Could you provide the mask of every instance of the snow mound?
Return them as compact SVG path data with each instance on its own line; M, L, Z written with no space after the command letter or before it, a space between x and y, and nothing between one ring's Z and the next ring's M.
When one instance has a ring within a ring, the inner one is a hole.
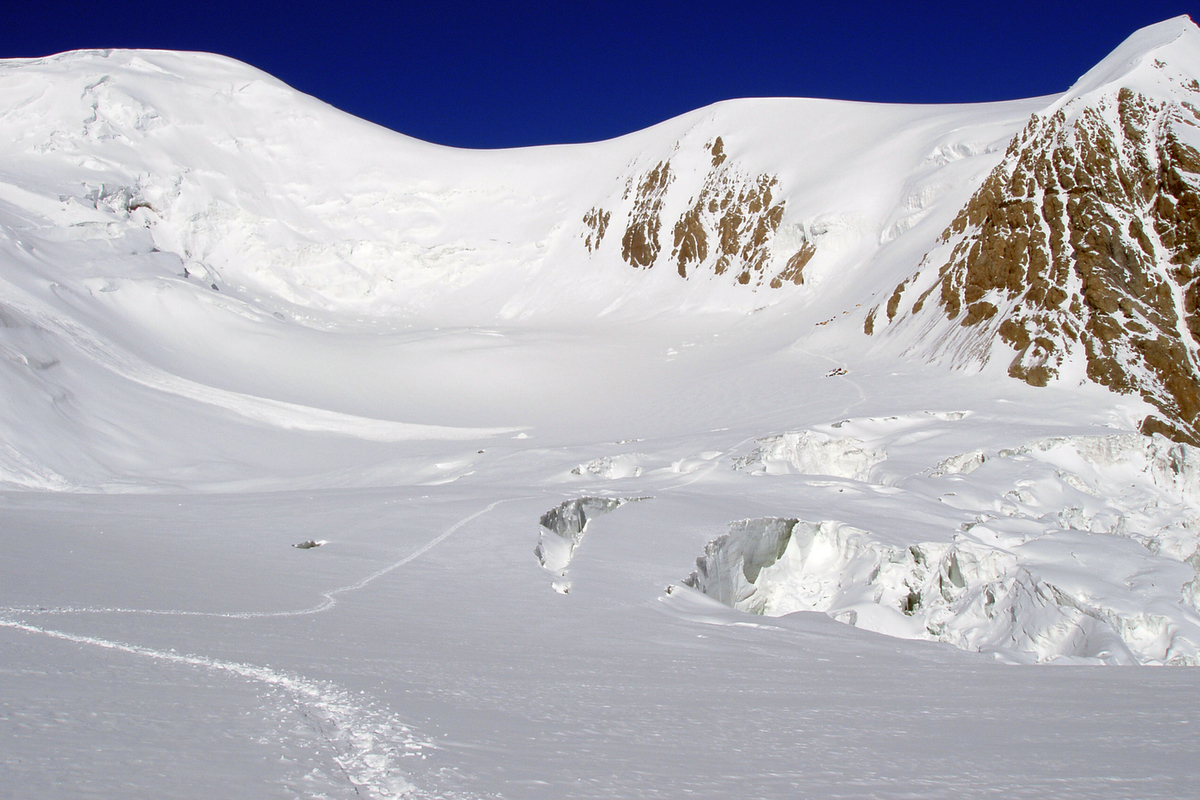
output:
M1093 494L1101 497L1130 483L1135 485L1144 482L1164 492L1172 499L1194 508L1200 506L1200 448L1173 442L1160 435L1151 437L1134 434L1115 434L1107 436L1054 437L1035 441L1020 448L999 451L1001 457L1030 457L1056 466L1074 476Z
M750 454L734 459L734 469L748 471L755 475L780 475L792 473L841 477L861 481L869 481L871 468L887 459L885 452L864 447L862 441L854 437L837 438L811 431L785 433L756 440L759 446Z
M1107 436L1057 437L1039 440L1017 449L999 451L999 458L1035 463L1052 470L1061 487L1043 481L1021 480L1006 495L1000 512L1006 516L1024 516L1050 520L1063 529L1108 534L1133 539L1155 555L1186 563L1200 572L1200 449L1188 445L1173 443L1161 436L1147 437L1132 433ZM1200 608L1195 593L1199 577L1190 582L1185 592L1193 607ZM1068 498L1065 486L1075 493Z
M645 458L644 454L635 453L602 457L580 465L572 470L573 475L591 475L610 480L642 476L643 470L640 462Z
M986 454L981 450L975 450L946 458L929 470L927 474L931 477L940 477L945 475L968 474L983 465L987 458Z

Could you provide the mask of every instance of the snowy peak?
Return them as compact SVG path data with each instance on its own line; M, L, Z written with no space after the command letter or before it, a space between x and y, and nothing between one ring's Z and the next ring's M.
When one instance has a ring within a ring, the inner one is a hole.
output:
M1033 117L1011 143L1004 158L946 230L915 276L901 283L877 313L924 341L930 351L963 362L988 359L997 340L1012 350L1009 374L1036 387L1063 377L1087 378L1120 393L1139 394L1160 411L1143 422L1144 433L1161 432L1179 441L1200 442L1200 284L1197 280L1200 254L1200 82L1200 31L1184 17L1137 34L1064 98ZM868 319L868 333L875 329L875 315Z
M440 441L524 426L539 401L555 411L565 400L537 362L487 374L475 410L459 413L481 352L548 325L590 333L621 324L654 326L671 360L682 354L679 330L689 327L763 326L798 350L830 353L821 375L845 376L845 366L868 350L857 330L894 328L897 341L961 362L1009 347L1013 376L1037 385L1074 374L1154 402L1161 422L1145 427L1190 440L1197 412L1195 28L1184 20L1116 53L1102 75L1048 108L1046 99L962 106L905 106L775 98L723 102L619 139L579 146L472 152L423 144L332 109L252 68L218 56L150 51L91 51L0 63L0 313L27 321L0 368L10 397L28 398L28 410L0 411L0 429L12 431L9 473L20 483L91 486L126 477L112 451L92 431L117 430L151 450L143 476L169 472L198 452L181 427L151 434L116 419L109 395L166 387L232 426L268 424L283 439L294 429L388 442L435 435ZM419 367L398 367L424 331L488 329L450 337L454 356L430 355ZM51 450L27 420L68 418L74 427ZM353 339L360 362L344 357L342 336ZM304 359L321 352L324 365L309 369ZM109 449L94 470L87 454ZM512 400L502 414L490 394ZM1146 92L1120 85L1131 74Z
M890 106L782 98L727 101L615 140L584 145L504 151L463 151L419 142L346 115L251 68L215 55L150 51L90 51L0 63L0 145L10 186L34 187L48 225L89 225L136 235L180 263L136 272L146 281L183 275L206 287L236 293L271 313L354 314L376 320L438 316L441 324L603 314L623 306L622 314L643 317L684 309L740 313L798 296L815 298L823 277L840 276L886 251L924 252L1033 107L1031 101L955 107Z
M1193 77L1200 73L1200 28L1185 14L1139 30L1129 37L1108 56L1082 76L1064 95L1056 105L1061 105L1093 93L1122 87L1135 88L1143 93L1153 93L1153 87L1163 85L1164 71L1183 73Z

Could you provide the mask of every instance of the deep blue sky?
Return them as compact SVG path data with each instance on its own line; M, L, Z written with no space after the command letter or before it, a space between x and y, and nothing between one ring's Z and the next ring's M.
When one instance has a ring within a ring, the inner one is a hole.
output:
M779 2L548 3L544 4L431 2L362 5L354 2L172 2L168 0L6 1L0 11L0 57L40 56L71 49L123 47L211 51L238 58L340 108L412 136L458 147L499 147L598 140L623 134L719 100L747 96L804 96L891 102L957 102L1007 99L1060 92L1137 28L1180 14L1198 15L1190 3L1161 0L925 3Z

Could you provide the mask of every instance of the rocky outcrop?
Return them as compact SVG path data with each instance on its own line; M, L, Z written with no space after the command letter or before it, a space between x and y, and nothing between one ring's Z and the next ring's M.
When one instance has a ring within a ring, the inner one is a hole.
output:
M717 276L733 271L739 284L749 284L754 277L759 283L772 254L768 245L778 228L784 209L782 201L774 202L773 190L777 189L778 181L774 176L761 175L751 180L727 166L720 137L711 146L713 165L700 192L674 226L674 246L671 257L681 278L709 263Z
M1086 377L1117 392L1139 394L1161 412L1143 421L1143 432L1160 432L1177 441L1200 442L1200 221L1200 155L1191 143L1200 141L1200 85L1174 77L1157 61L1162 80L1174 80L1173 100L1151 97L1126 88L1069 103L1047 115L1035 115L1010 145L1003 160L940 237L942 263L932 283L917 276L897 286L883 309L888 321L919 314L932 305L979 343L999 339L1014 350L1008 374L1032 385L1045 387L1076 355L1086 363ZM867 317L866 332L879 331L878 308ZM936 268L932 255L922 269Z
M672 180L669 161L660 163L641 178L634 190L632 182L626 188L624 199L628 199L633 191L633 209L630 213L627 226L622 239L622 258L633 267L652 267L661 248L659 236L662 213L666 192Z
M587 230L584 236L584 244L589 252L595 251L599 246L607 230L611 217L611 213L594 208L586 213L583 220Z
M683 180L671 160L658 162L652 169L628 179L621 204L627 206L621 253L622 259L634 268L647 268L668 264L684 279L702 272L732 276L740 285L782 287L785 283L803 284L803 269L817 251L812 243L804 240L796 251L788 254L782 267L775 266L783 259L774 242L784 214L784 201L778 197L779 186L777 176L743 172L729 159L720 136L705 145L705 169L698 190L682 204L669 195L675 185L695 184L696 172L688 169ZM592 253L598 248L613 212L595 206L584 215L584 246ZM684 210L672 216L669 255L663 238L669 204Z

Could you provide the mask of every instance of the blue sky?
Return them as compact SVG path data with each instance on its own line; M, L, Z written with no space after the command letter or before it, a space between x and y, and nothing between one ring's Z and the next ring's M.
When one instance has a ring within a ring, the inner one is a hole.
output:
M1060 92L1137 28L1180 14L1198 15L1189 3L1148 0L1074 2L786 3L769 2L557 3L340 3L190 2L107 0L40 2L8 0L3 11L0 57L40 56L71 49L121 47L202 50L236 57L340 108L412 136L460 147L504 147L607 139L723 99L752 96L807 96L885 102L962 102L1007 99Z

